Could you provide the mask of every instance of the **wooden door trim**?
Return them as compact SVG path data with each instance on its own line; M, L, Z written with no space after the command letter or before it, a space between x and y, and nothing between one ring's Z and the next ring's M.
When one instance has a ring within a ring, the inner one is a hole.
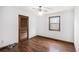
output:
M27 18L27 41L29 38L29 17L27 16L22 15L18 15L18 24L19 22L18 28L18 32L19 36L18 34L19 41L20 43L20 34L21 22L21 17L23 17L23 16Z

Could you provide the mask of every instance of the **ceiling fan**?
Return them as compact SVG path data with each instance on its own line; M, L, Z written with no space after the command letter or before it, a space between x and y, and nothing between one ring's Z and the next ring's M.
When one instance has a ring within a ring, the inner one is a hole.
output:
M33 8L35 7L31 8L34 9L38 11L39 15L41 15L45 12L48 12L49 9L52 9L47 7L41 6L36 6L38 7Z
M51 10L51 8L43 6L36 6L38 7L34 7L31 9L35 9L39 11L42 11L47 12L50 8Z

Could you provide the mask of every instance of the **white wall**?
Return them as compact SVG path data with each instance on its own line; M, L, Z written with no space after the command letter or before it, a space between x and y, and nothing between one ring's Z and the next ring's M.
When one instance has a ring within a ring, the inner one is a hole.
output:
M66 10L64 11L55 13L47 15L41 16L37 19L37 34L40 35L53 38L59 39L64 41L73 42L74 40L74 10ZM49 16L61 16L61 20L60 18L61 24L61 31L60 32L56 31L49 31L49 18L48 20Z
M0 11L1 14L2 12L1 16L2 14L2 19L0 21L2 23L0 27L2 29L0 35L1 35L0 42L0 47L2 47L9 44L16 42L17 42L17 26L16 28L17 24L16 19L17 21L16 17L17 19L16 14L16 12L14 8L12 7L2 7L2 9L1 7L2 11Z
M79 51L79 7L75 7L75 17L74 21L75 19L74 30L74 42L76 50L77 51Z
M18 8L17 9L18 14L25 15L25 16L29 16L29 38L34 37L32 36L36 36L36 18L37 16L29 10L28 9Z
M27 10L22 9L24 8L14 7L0 7L0 47L2 47L13 43L18 42L18 16L19 14L27 16L29 16L29 32L30 30L29 34L29 38L30 38L36 35L40 35L49 37L59 39L66 41L73 42L73 36L74 38L73 33L74 35L73 30L74 32L73 28L74 22L73 21L74 15L73 14L73 10L65 11L52 14L49 15L39 16L34 15L32 12L27 9ZM61 31L60 32L52 31L47 30L49 29L48 22L48 17L50 16L54 16L52 15L57 15L61 16Z
M29 16L29 27L30 31L29 29L30 33L29 32L30 36L31 37L36 35L35 32L35 17L37 16L31 15L33 14L28 12L28 11L21 10L20 8L16 7L0 7L0 47L2 47L13 43L18 42L18 16L19 14Z
M0 7L0 46L1 44L2 40L1 42L2 38L2 25L1 27L2 23L2 7Z

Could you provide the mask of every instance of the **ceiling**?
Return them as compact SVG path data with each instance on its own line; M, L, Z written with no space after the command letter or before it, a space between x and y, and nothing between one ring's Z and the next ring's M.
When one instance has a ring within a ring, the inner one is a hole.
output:
M75 7L71 6L42 6L43 14L48 14L58 12L66 10L73 9ZM27 10L28 9L29 10L35 14L37 14L39 12L38 7L40 6L24 6L23 8L23 6L20 8Z

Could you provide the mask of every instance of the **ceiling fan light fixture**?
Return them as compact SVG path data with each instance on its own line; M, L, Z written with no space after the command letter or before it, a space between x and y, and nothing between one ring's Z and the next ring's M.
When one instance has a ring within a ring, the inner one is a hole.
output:
M43 11L39 11L38 13L41 17L43 15Z

